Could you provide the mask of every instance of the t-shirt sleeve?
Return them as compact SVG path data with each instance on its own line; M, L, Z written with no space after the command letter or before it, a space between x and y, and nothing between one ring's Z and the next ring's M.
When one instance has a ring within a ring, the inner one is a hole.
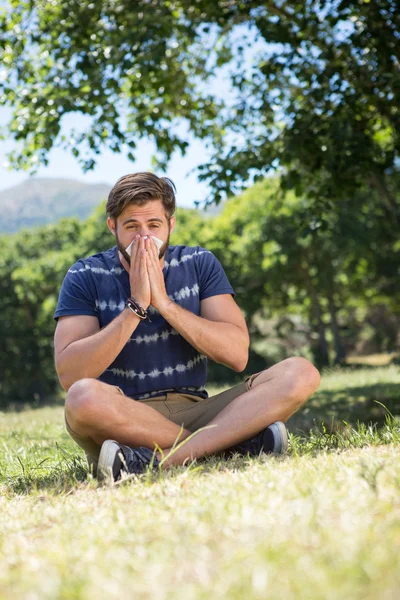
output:
M90 273L82 261L79 261L70 268L65 277L62 285L54 318L56 321L60 316L79 315L99 316L96 306L95 291L93 283L90 278Z
M223 294L230 294L235 297L235 293L227 277L219 260L215 257L213 253L202 248L198 248L197 262L199 274L200 301L213 296Z

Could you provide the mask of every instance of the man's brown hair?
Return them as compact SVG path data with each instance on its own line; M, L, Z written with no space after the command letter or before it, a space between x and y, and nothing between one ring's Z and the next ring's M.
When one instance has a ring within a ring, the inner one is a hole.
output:
M111 190L108 197L106 208L107 213L109 217L115 220L123 211L128 204L134 204L141 206L152 200L161 200L168 220L173 216L176 208L175 194L176 190L175 186L171 179L164 177L160 178L153 174L148 172L138 172L140 173L129 174L122 177L118 180Z

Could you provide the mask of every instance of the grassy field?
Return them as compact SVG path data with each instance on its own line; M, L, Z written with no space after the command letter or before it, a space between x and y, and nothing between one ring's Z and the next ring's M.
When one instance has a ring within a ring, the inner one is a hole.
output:
M212 459L154 475L149 474L114 485L99 486L87 473L84 455L64 431L62 406L0 414L0 598L47 599L125 598L150 599L275 599L289 598L313 600L342 598L397 600L400 596L400 426L396 416L400 413L400 368L393 366L334 370L324 375L321 388L311 401L287 424L291 433L290 453L285 457L234 458L229 461ZM380 422L380 427L366 425L370 419ZM381 404L391 408L393 418Z

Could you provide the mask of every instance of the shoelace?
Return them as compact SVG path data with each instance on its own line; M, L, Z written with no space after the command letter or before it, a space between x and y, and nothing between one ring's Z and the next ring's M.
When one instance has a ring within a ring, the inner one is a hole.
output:
M237 452L241 454L258 454L261 448L261 444L259 439L259 435L257 435L252 438L244 441L234 446L229 449L230 452Z
M123 463L123 468L127 468L129 473L141 473L145 471L147 466L153 461L153 468L158 466L159 461L158 461L157 457L153 457L153 452L146 448L142 447L138 449L131 448L127 446L122 446L123 450L124 459L126 466Z

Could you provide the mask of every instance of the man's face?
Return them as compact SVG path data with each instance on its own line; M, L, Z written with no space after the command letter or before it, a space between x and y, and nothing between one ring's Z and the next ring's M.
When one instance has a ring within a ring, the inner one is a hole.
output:
M113 219L108 218L107 223L110 230L115 236L118 249L130 265L130 257L125 250L133 240L138 233L141 237L148 236L154 236L160 239L164 242L160 250L159 256L160 260L164 255L169 244L170 234L175 225L175 216L168 220L165 214L164 208L161 200L151 200L141 207L130 203L118 217L115 223Z

